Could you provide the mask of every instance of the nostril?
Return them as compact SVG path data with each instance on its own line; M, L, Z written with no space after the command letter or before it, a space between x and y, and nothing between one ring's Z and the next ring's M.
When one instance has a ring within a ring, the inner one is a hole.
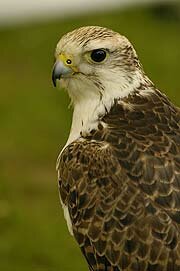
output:
M69 66L72 62L70 59L67 59L66 62Z

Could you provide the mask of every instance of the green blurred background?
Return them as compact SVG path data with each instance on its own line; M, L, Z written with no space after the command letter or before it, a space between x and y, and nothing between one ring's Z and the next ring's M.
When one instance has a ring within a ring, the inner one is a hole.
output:
M0 270L7 271L26 271L87 270L85 262L73 238L69 235L59 202L55 166L57 156L66 141L71 122L71 112L68 108L69 100L65 92L61 90L53 89L51 81L51 72L54 59L54 48L61 35L77 27L85 25L99 25L111 28L127 36L132 42L137 50L146 72L156 85L168 95L175 104L180 105L179 79L180 75L180 19L175 7L170 13L160 8L136 7L129 9L109 12L51 21L0 29L0 140Z

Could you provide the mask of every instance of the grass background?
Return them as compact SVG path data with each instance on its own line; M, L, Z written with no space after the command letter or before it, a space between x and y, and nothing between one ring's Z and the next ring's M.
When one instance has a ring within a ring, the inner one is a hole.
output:
M67 139L71 120L71 111L67 109L69 102L66 93L53 88L51 82L51 73L54 57L54 48L61 35L77 27L85 25L100 25L109 27L127 36L133 43L137 51L147 73L160 89L167 93L173 102L180 104L179 74L180 70L180 21L174 20L159 19L147 8L118 11L78 17L65 20L55 20L50 22L35 24L8 29L0 29L0 270L7 271L26 271L87 270L85 262L73 238L69 235L59 202L55 168L56 157Z

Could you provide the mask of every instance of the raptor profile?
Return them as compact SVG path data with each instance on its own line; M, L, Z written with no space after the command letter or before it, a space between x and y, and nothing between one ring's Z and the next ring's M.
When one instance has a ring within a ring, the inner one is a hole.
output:
M71 99L74 109L70 134L67 142L58 159L57 164L60 197L69 229L78 243L91 271L180 271L180 110L162 93L158 90L144 72L135 50L127 38L109 29L97 26L90 26L77 29L63 36L57 45L55 53L56 62L53 68L52 78L54 85L58 83L66 89Z

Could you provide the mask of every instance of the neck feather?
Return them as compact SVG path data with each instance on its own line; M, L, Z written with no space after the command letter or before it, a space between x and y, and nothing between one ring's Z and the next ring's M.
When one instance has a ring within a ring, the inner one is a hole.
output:
M74 103L74 109L71 128L69 137L65 147L69 144L75 140L79 139L83 135L88 135L91 130L96 129L99 123L104 115L109 112L114 103L117 99L121 100L134 92L139 89L141 95L145 95L147 93L152 90L152 84L150 80L145 76L139 73L137 73L134 80L130 82L126 81L122 84L116 84L112 81L105 82L106 88L101 96L99 92L92 92L92 90L86 88L86 93L90 95L87 96L83 95L83 98L81 98ZM141 91L140 89L142 85L143 86Z

